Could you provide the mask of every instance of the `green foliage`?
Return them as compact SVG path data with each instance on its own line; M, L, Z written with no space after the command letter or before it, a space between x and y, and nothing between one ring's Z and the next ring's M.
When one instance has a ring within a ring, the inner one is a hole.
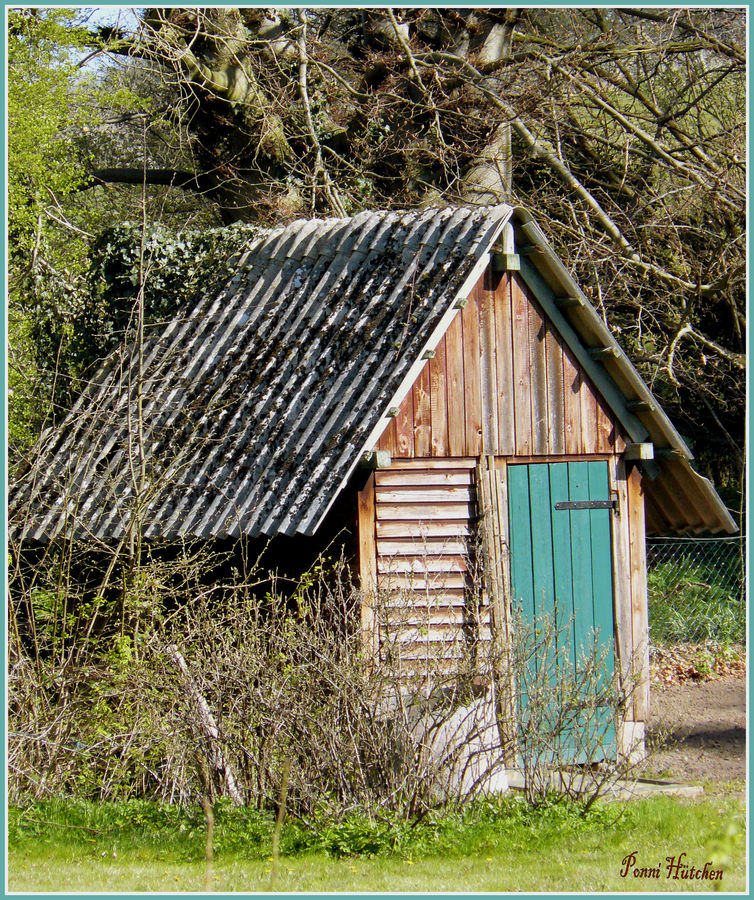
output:
M78 64L97 39L85 28L81 11L53 8L9 9L8 14L8 195L9 280L8 333L10 349L9 384L9 441L12 454L30 447L42 426L55 419L54 404L71 395L71 362L66 356L74 319L85 303L89 245L87 228L95 229L98 216L106 213L80 192L90 181L86 168L86 135L101 121L103 104L122 113L131 101L124 90L109 91L98 76Z
M334 853L317 848L317 842L335 844L326 830L345 835L345 829L334 822L318 822L320 836L300 821L284 825L280 889L305 890L433 890L562 891L565 885L575 890L624 890L635 886L619 877L621 859L630 851L648 862L681 848L696 865L708 860L724 869L723 888L733 890L742 883L745 864L745 809L743 800L711 798L692 803L661 797L593 808L588 814L560 806L532 811L518 796L476 802L463 816L450 809L438 809L425 822L370 823L354 814L348 838L339 840ZM9 871L13 890L29 866L23 885L41 890L45 862L58 871L65 868L68 889L123 889L123 876L133 867L136 890L164 890L179 878L200 884L205 871L186 867L203 865L206 834L204 818L198 806L182 807L132 801L118 804L94 803L63 799L8 809ZM256 811L215 804L215 890L270 890L269 849L274 817ZM495 874L491 882L482 880L482 872ZM452 879L460 871L464 880Z
M9 440L12 448L28 447L34 440L41 420L48 410L40 407L39 372L34 364L36 332L27 311L35 306L34 293L48 294L55 281L45 266L49 241L54 238L44 208L70 195L83 181L74 150L73 135L90 116L82 102L81 85L75 87L76 71L72 54L83 46L85 32L75 26L76 14L69 9L8 9L8 61L7 110L8 131L7 208L9 263L8 337L11 350L8 378L9 398ZM72 258L72 248L60 241L67 262ZM39 314L43 304L36 304Z
M88 86L78 77L73 52L83 49L89 36L86 30L76 25L77 12L65 9L41 8L37 9L10 9L8 14L8 221L11 256L25 256L34 251L34 244L39 238L39 220L52 195L62 199L81 185L83 173L75 157L73 139L75 132L92 119L90 109L84 102Z
M199 854L205 842L203 814L196 808L184 808L177 805L162 805L137 799L95 803L87 800L70 798L54 798L30 806L10 808L8 818L8 837L16 844L38 840L49 844L63 833L72 844L81 846L103 838L111 839L115 837L121 850L148 848L177 850L180 859L189 859Z
M143 236L141 226L124 222L106 230L92 243L87 302L71 323L71 337L68 352L73 363L83 366L118 346L133 324L134 304L140 285L143 281L145 323L160 326L201 293L216 286L229 257L236 253L258 233L257 227L240 223L222 228L174 231L165 226L152 225Z
M39 431L49 412L49 403L40 398L39 375L32 363L35 353L31 322L28 317L19 316L17 311L8 305L7 310L7 343L8 355L7 378L7 396L9 409L7 423L7 442L11 451L21 451L32 446L38 436Z
M475 801L462 811L454 807L439 807L421 819L412 820L386 813L377 818L355 810L341 820L323 813L312 821L291 820L284 826L280 851L287 857L319 852L333 858L460 856L478 851L485 843L499 843L500 836L514 834L532 844L563 831L584 832L607 828L616 822L615 810L600 805L587 810L579 804L558 804L534 809L519 795L509 794ZM116 842L123 849L152 848L183 860L202 857L205 839L205 821L200 806L180 806L133 799L116 802L97 802L68 798L57 798L9 808L8 841L15 846L31 841L53 841L66 832L74 843L86 844L92 840ZM264 859L269 856L274 817L271 812L233 806L227 799L215 802L214 852L217 857L236 856L245 859Z
M10 381L11 398L10 435L12 447L26 447L35 439L41 418L50 414L54 422L69 409L84 380L93 375L99 362L125 340L135 325L134 313L139 287L143 283L145 324L160 327L205 290L218 283L228 258L239 251L259 230L251 225L238 224L220 228L175 231L166 226L152 225L143 237L141 226L124 222L105 229L86 248L87 265L73 283L63 284L49 277L34 281L33 304L12 314L11 339L16 357L26 362L23 370L11 366Z
M583 803L561 800L548 804L534 806L518 793L511 793L479 798L464 807L438 807L419 819L409 819L389 813L382 813L377 817L354 811L343 819L334 821L326 816L303 827L297 824L287 830L283 851L289 854L312 851L324 853L335 858L386 856L394 855L420 857L439 855L459 857L473 852L486 843L497 840L501 832L524 831L535 841L547 834L565 829L576 832L603 828L615 822L615 813L606 806L587 806Z
M385 816L377 820L362 813L353 813L343 820L337 821L324 817L306 827L297 826L288 829L282 847L284 853L321 852L336 859L359 856L366 857L406 852L412 837L424 837L426 829L424 821L419 826L402 818Z

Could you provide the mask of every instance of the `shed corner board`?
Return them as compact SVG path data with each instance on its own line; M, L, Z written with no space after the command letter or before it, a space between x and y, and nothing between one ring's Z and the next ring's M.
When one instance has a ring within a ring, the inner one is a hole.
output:
M377 584L377 566L376 549L377 545L375 527L376 510L375 497L375 473L371 472L364 487L358 492L357 501L358 531L358 563L362 594L361 615L362 639L368 660L376 658L376 624L375 607Z

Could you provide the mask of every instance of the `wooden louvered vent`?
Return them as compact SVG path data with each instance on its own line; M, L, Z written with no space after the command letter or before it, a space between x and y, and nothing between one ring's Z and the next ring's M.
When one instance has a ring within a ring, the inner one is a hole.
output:
M418 674L437 670L468 671L483 664L480 643L490 640L490 612L487 600L474 585L474 536L476 511L473 458L412 460L375 473L377 561L377 586L384 607L379 614L379 648L381 660Z

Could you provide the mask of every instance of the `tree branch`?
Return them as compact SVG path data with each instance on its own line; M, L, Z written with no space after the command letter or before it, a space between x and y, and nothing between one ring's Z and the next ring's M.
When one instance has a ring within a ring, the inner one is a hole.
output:
M582 182L574 175L569 166L535 136L508 102L502 99L494 89L486 84L487 78L470 63L455 54L433 51L434 53L415 57L420 65L426 65L425 59L431 56L436 61L439 56L446 62L454 64L488 99L491 103L505 114L510 125L527 147L533 157L545 163L572 192L587 205L602 228L614 242L626 261L670 283L688 290L701 291L709 290L710 284L700 285L679 277L654 263L646 262L625 236L616 223Z
M689 22L685 22L680 18L676 18L673 25L707 44L707 46L716 50L723 55L734 59L741 63L746 64L746 54L736 46L724 43L713 36L707 34ZM647 9L626 8L622 12L633 17L671 25L671 20L668 14Z
M411 49L407 41L401 32L397 21L391 8L387 8L387 13L393 27L396 38L406 58L411 74L411 78L417 87L432 113L436 140L441 147L447 147L443 135L438 110L420 75Z
M332 211L339 217L346 217L346 211L337 191L332 185L329 174L324 164L321 145L316 132L312 116L308 90L307 66L308 58L306 47L306 39L307 19L305 10L299 8L298 15L300 26L297 44L299 57L298 74L298 83L299 93L304 108L307 131L314 147L316 156L313 177L313 191L316 191L316 181L318 176L322 177L324 193Z
M690 338L696 341L702 345L715 352L741 370L746 370L746 355L728 350L716 342L708 338L701 334L693 328L689 328L686 332Z
M201 193L207 192L212 186L209 181L209 176L203 172L198 174L186 171L169 169L145 169L124 167L122 168L105 168L92 170L90 181L83 186L91 187L98 183L115 183L135 185L159 185L183 188Z
M556 60L547 59L553 70L557 70L587 93L593 101L627 131L641 140L660 158L670 167L687 177L706 190L714 193L714 186L709 181L686 162L677 160L669 151L643 129L633 123L622 113L602 97L599 89L585 78L580 78L562 67ZM738 204L716 191L715 195L720 202L737 212L741 209ZM745 195L730 183L728 188L745 200Z

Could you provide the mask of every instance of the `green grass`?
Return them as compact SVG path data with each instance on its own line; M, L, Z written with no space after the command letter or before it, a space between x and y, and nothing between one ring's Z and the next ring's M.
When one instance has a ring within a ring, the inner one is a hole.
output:
M416 825L370 821L356 817L341 825L321 823L316 830L294 824L285 826L277 875L273 876L270 852L271 817L246 810L217 809L212 887L216 891L409 891L634 891L700 890L700 882L657 880L620 878L621 860L633 851L642 866L665 865L665 856L686 853L688 862L700 866L709 861L723 868L722 890L741 891L745 888L744 806L740 796L718 797L692 802L658 797L621 806L604 806L587 816L563 806L534 812L512 797L476 805L464 815L438 815ZM8 888L13 891L202 891L207 877L204 855L206 835L200 810L182 810L145 803L97 804L69 801L55 801L9 812ZM361 846L360 855L341 855Z
M714 564L679 560L661 563L650 567L648 571L649 623L650 637L653 644L669 646L679 643L696 643L710 641L723 644L742 643L745 639L745 609L741 587L736 578L736 572L729 567L719 567Z

